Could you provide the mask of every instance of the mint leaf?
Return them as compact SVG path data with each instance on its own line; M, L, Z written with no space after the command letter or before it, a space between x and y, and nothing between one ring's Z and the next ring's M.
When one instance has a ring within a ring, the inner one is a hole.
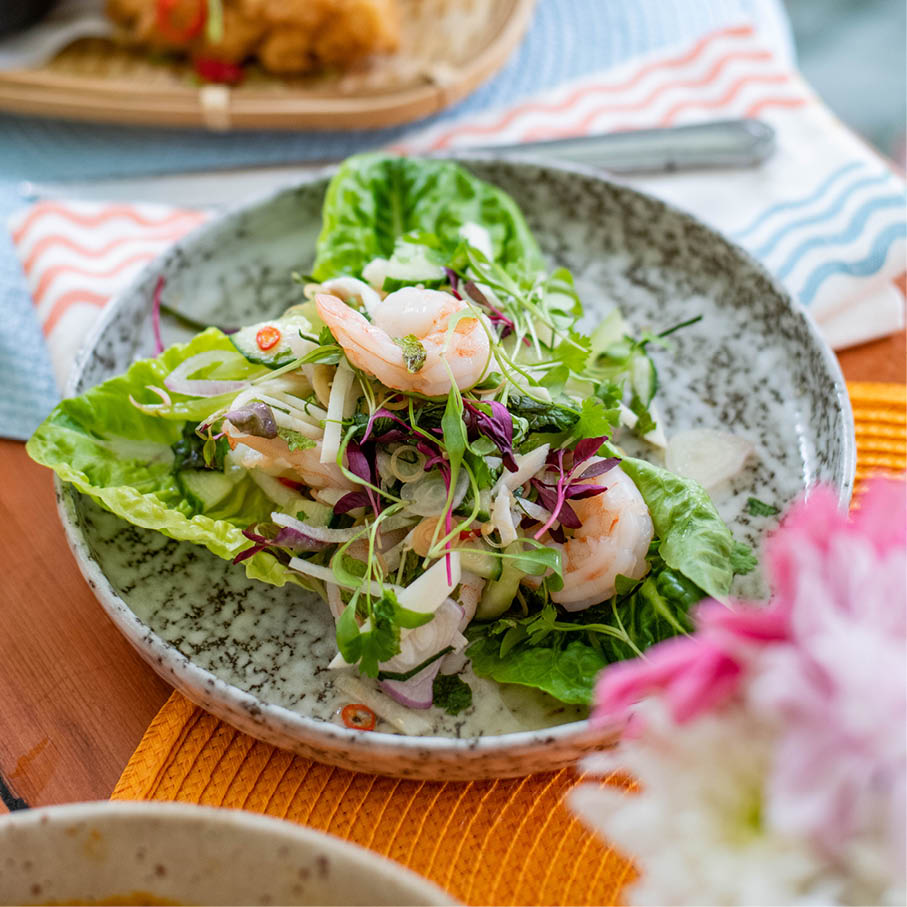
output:
M472 705L473 694L470 686L457 675L444 675L440 674L435 677L433 684L433 704L451 715L456 715L468 708Z
M316 442L312 439L306 437L298 431L280 426L278 429L278 436L286 442L290 451L306 450L316 446Z
M423 344L412 333L406 336L398 338L392 338L394 343L400 347L403 353L404 363L409 373L416 373L423 367L426 357L426 353Z
M781 512L778 507L764 502L754 497L749 497L747 503L747 511L750 515L767 517L776 515Z

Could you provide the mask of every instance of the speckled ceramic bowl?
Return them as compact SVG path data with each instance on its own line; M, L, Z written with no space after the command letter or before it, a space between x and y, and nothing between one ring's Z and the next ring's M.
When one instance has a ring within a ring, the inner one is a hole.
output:
M436 886L398 864L338 838L287 822L246 812L176 803L94 802L30 810L0 817L0 904L95 903L229 905L441 905L457 903Z
M658 354L664 422L670 432L694 427L723 428L756 442L754 462L715 501L736 534L757 546L773 520L747 515L745 503L751 495L783 507L814 482L829 482L848 500L855 459L852 422L844 383L836 362L805 315L763 269L738 248L687 215L587 170L469 157L466 166L514 195L549 258L575 273L590 325L616 300L634 328L665 327L701 313L703 320L677 334L674 353ZM108 614L155 670L194 701L250 734L316 759L349 768L410 777L456 779L516 775L559 767L608 742L609 734L592 729L582 716L540 696L526 697L488 681L472 679L477 706L454 718L430 709L424 736L352 732L336 723L337 708L348 702L326 667L334 653L333 625L325 604L295 588L278 589L247 580L243 572L200 548L127 525L68 487L59 489L61 515L75 556ZM292 269L305 271L313 257L327 176L319 175L206 225L149 266L107 310L77 364L67 392L74 394L125 370L136 357L151 355L150 300L157 277L166 277L168 303L202 321L223 324L253 322L277 313L300 298L300 289L288 280ZM165 325L165 342L182 339L173 326Z

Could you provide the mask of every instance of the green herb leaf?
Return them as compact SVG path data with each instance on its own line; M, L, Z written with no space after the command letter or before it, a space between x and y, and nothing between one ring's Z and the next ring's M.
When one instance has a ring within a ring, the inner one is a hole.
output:
M586 438L595 438L610 434L614 424L613 411L606 409L602 401L596 397L583 399L579 418L573 428L572 435L575 440Z
M749 497L747 503L747 511L750 515L767 517L776 515L781 512L778 507L764 502L754 497Z
M590 354L589 339L571 328L567 336L553 351L553 356L576 374L583 374L587 360Z
M286 442L290 451L294 451L310 449L316 446L316 442L312 439L308 438L299 432L295 430L284 427L279 427L277 432L278 436Z
M733 549L731 553L731 563L734 573L738 575L746 575L756 568L758 561L750 547L744 543L735 540Z
M448 675L438 674L433 681L433 704L454 716L468 708L472 705L473 693L471 687L457 675Z
M398 338L392 338L394 343L400 347L403 353L403 359L408 372L412 373L416 373L423 367L426 357L426 352L424 346L414 335L411 334L404 337Z

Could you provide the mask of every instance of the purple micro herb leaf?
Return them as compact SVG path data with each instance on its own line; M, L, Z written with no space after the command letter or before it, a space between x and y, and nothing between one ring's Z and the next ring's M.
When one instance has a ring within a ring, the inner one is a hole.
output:
M366 483L375 484L375 471L371 462L361 446L356 440L350 440L347 445L346 456L349 470ZM377 516L381 511L380 501L371 487L366 487L364 491L371 506Z
M516 472L518 468L514 459L513 446L513 420L505 405L496 400L478 405L468 400L463 400L464 418L468 432L489 438L498 448L501 453L504 466L511 472ZM490 406L491 414L486 413L480 406Z
M576 479L583 480L593 478L608 472L616 466L620 462L620 458L616 457L610 457L592 464L585 469Z
M349 492L337 501L333 508L333 512L338 515L345 514L355 509L370 506L369 496L364 492Z
M571 484L566 487L565 496L566 499L583 499L595 496L602 493L608 489L605 485L581 484Z
M595 438L585 438L577 442L573 451L573 460L574 468L597 454L603 443L607 440L607 435Z
M467 294L473 301L482 306L487 310L489 319L494 326L502 325L501 336L502 338L507 336L514 331L515 327L514 322L509 317L505 315L491 303L474 282L470 280L464 284L464 289Z
M463 299L459 291L459 275L452 269L448 267L444 267L443 269L450 284L452 294L459 300Z
M296 552L320 551L328 547L329 543L315 539L298 530L288 527L282 527L272 538L268 538L249 529L242 530L242 534L254 544L241 552L234 558L233 563L237 564L268 548L276 548L289 549Z
M566 535L560 526L552 526L549 530L550 537L556 542L563 544L566 542Z
M549 520L535 533L534 538L539 539L544 532L552 526L554 522L559 522L563 526L575 529L580 527L581 523L576 514L566 501L565 491L560 480L556 491L552 489L537 479L532 479L531 484L536 490L543 505L551 514Z
M395 430L391 430L372 440L387 442L393 440L400 440L411 435L412 429L408 423L401 419L393 412L383 407L379 407L370 415L362 441L363 443L369 440L376 420L380 418L390 419L403 427L406 431L405 435L401 434L400 438L391 438L390 435L394 434Z

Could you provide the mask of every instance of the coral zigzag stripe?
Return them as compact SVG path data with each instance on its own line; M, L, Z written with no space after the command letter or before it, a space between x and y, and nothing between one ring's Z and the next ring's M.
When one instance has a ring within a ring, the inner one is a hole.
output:
M707 85L714 81L728 65L739 60L755 62L772 60L772 54L766 50L746 52L732 52L718 59L708 71L697 78L684 81L670 82L657 86L645 97L628 103L605 105L588 112L581 120L553 131L545 127L539 126L522 136L524 141L543 138L566 137L585 134L589 129L590 124L600 116L615 113L633 113L648 108L660 97L673 90L691 89ZM680 102L669 110L668 115L678 107L691 102L687 101ZM756 79L756 75L743 78Z
M786 73L776 73L772 74L744 76L732 83L722 95L717 98L706 100L692 98L679 103L670 109L661 119L659 125L666 126L671 124L682 111L690 109L714 109L722 107L728 104L747 86L752 84L781 85L790 81L790 76Z
M137 253L113 266L105 271L98 271L91 268L82 268L67 264L49 267L43 274L33 293L33 298L36 304L42 302L45 295L53 282L58 276L74 274L93 279L103 279L113 277L125 270L134 268L136 264L145 262L155 257L156 252L148 251Z
M98 307L103 307L109 299L109 295L100 294L85 290L73 290L64 294L55 302L43 324L43 330L46 336L51 333L70 306L77 304L86 304Z
M750 38L755 33L750 25L730 27L712 32L701 39L686 52L676 57L656 61L639 68L626 82L610 85L595 84L581 86L565 98L554 102L530 102L513 108L493 123L455 126L438 137L432 144L432 150L439 150L447 147L451 140L467 135L485 134L497 132L527 113L556 113L571 106L586 95L599 92L612 93L626 91L634 87L646 76L653 72L679 68L693 61L712 43L722 38Z
M90 214L76 210L64 204L45 202L37 205L31 210L24 220L12 233L13 240L17 245L24 240L27 233L46 216L53 214L78 226L89 228L94 228L118 218L129 220L142 227L153 228L179 222L196 223L205 217L201 212L181 210L170 211L162 218L150 218L141 213L135 207L127 205L108 205L96 212Z
M795 108L803 106L808 103L808 99L804 97L769 97L753 104L744 112L744 116L754 118L758 116L765 110L771 107Z
M181 226L176 228L169 228L161 233L148 233L143 235L129 236L116 238L96 249L86 247L71 237L61 233L52 234L41 238L34 246L23 265L26 274L30 274L42 255L51 249L63 247L87 259L103 257L118 247L132 243L147 245L156 243L162 250L171 242L182 237L188 232L189 226Z

